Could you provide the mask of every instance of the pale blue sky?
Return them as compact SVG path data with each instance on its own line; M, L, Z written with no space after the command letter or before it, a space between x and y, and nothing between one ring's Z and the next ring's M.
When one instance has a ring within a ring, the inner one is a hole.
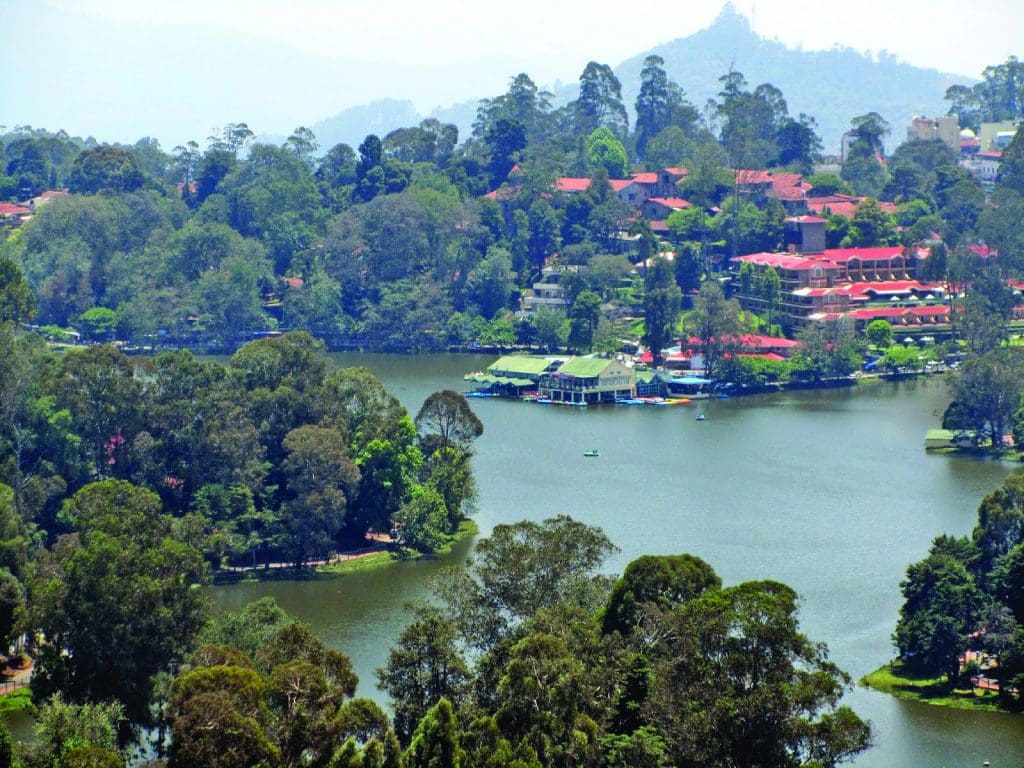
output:
M332 115L343 108L385 96L411 99L420 111L503 91L510 75L524 70L543 86L575 80L587 61L594 59L614 65L657 44L682 37L708 25L722 8L723 0L693 0L640 4L594 0L518 0L500 3L463 0L392 0L388 2L297 0L0 0L0 65L5 73L0 92L0 125L25 123L127 141L164 126L165 144L247 115L264 131L279 132ZM847 4L804 0L734 0L762 35L808 49L826 49L838 44L864 51L888 50L910 63L970 76L1024 48L1024 0L856 0ZM275 115L288 112L282 125L274 124Z

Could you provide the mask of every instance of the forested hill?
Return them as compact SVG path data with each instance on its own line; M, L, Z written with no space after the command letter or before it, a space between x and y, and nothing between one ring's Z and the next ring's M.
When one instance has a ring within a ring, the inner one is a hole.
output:
M972 78L920 68L898 60L895 55L882 52L875 58L846 47L816 52L791 49L779 42L757 36L746 18L729 4L709 28L643 52L614 68L622 84L624 100L630 107L636 98L643 61L649 54L663 57L668 75L683 87L692 103L701 106L721 90L718 78L732 68L743 73L751 86L764 82L771 83L785 93L791 114L805 113L816 117L826 152L838 151L841 134L849 128L850 116L877 111L895 128L889 141L896 144L905 137L904 129L913 115L943 115L949 107L942 101L947 87L957 82L974 82Z
M711 27L634 55L613 70L623 85L623 99L632 115L644 59L652 53L663 57L668 75L683 87L691 101L699 106L722 90L718 79L732 68L742 73L751 85L770 83L786 94L791 113L814 115L826 153L839 152L840 137L850 126L850 116L878 112L895 128L889 139L894 145L903 139L903 128L914 115L944 115L949 106L942 100L947 88L955 83L974 82L973 78L914 67L885 51L874 57L846 47L820 51L797 50L757 35L748 19L728 3ZM411 101L380 99L348 109L313 126L313 130L326 147L341 140L354 146L372 126L381 137L396 128L419 122ZM431 116L458 126L461 137L469 136L478 101L474 98L434 110ZM556 89L554 105L565 103L578 95L575 81ZM589 53L595 61L603 60L600 50Z
M974 82L974 78L915 67L884 51L875 58L846 47L822 51L805 51L788 48L783 43L758 36L745 17L728 4L710 27L643 52L618 65L614 71L622 84L624 101L632 116L644 59L653 54L663 57L667 74L684 88L690 101L699 107L720 92L719 78L732 67L743 73L751 86L767 81L785 93L791 114L805 113L816 117L826 152L838 152L841 134L849 128L850 116L877 111L895 128L888 141L894 146L904 138L904 128L913 116L945 114L948 106L943 99L947 87L955 83ZM372 125L379 135L418 122L410 102L384 99L349 109L312 126L324 147L340 141L355 146ZM460 138L469 136L479 100L470 98L463 102L434 110L431 116L458 126ZM573 74L565 73L570 83L556 89L555 107L576 98L577 88ZM587 52L594 61L605 61L599 49Z

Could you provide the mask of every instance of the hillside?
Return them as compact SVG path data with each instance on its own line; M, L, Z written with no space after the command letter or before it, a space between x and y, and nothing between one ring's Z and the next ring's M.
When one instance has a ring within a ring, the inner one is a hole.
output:
M778 42L757 36L746 17L728 4L711 27L646 51L620 64L615 71L623 85L624 98L629 108L634 103L644 58L652 53L663 57L667 73L684 88L690 100L700 108L719 91L718 78L732 67L744 74L751 87L768 81L784 92L791 114L808 113L816 118L826 151L837 151L841 134L849 127L850 117L876 110L894 127L888 143L892 149L905 138L905 129L913 115L943 114L948 106L942 101L946 88L953 83L972 82L972 78L915 67L884 51L875 58L846 47L820 51L793 50Z
M914 115L943 114L947 107L943 99L946 88L953 83L973 82L973 78L913 66L884 51L873 57L846 47L820 51L797 50L755 34L748 19L728 4L712 25L687 37L677 39L640 53L614 68L622 84L626 108L632 113L644 59L653 53L664 58L669 75L684 88L689 99L700 108L719 91L718 78L732 66L743 73L752 87L766 81L783 90L792 115L803 112L816 117L826 152L837 152L840 138L853 116L876 110L894 127L888 143L891 150L905 138L905 127ZM372 130L382 136L395 128L410 125L421 119L409 102L384 99L349 109L313 126L324 148L340 140L355 146ZM432 110L431 116L458 125L461 140L469 135L479 97ZM569 83L556 89L554 104L560 105L575 97L577 73L564 73ZM602 61L601 51L592 51L593 60Z

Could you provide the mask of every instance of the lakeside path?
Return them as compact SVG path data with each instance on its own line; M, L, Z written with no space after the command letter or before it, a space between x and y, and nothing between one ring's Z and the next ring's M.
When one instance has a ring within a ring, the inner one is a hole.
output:
M356 560L391 551L392 539L386 534L367 533L366 538L370 543L365 547L332 554L327 558L306 561L299 567L304 568L309 567L316 568ZM295 563L282 561L261 564L256 566L228 566L221 568L218 572L224 574L239 574L277 570L296 570Z

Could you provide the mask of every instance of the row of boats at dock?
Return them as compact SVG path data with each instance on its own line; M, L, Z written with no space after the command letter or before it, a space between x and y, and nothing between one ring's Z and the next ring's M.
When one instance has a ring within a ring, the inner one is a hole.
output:
M668 397L651 396L647 397L617 398L614 402L615 405L636 406L657 406L661 407L685 405L691 403L696 399L705 399L707 398L675 397ZM553 398L541 397L537 392L531 392L520 396L518 400L544 405L552 405L574 407L587 407L588 403L551 399ZM506 397L497 393L486 391L477 390L464 393L466 398L491 398ZM607 405L612 403L601 403Z

